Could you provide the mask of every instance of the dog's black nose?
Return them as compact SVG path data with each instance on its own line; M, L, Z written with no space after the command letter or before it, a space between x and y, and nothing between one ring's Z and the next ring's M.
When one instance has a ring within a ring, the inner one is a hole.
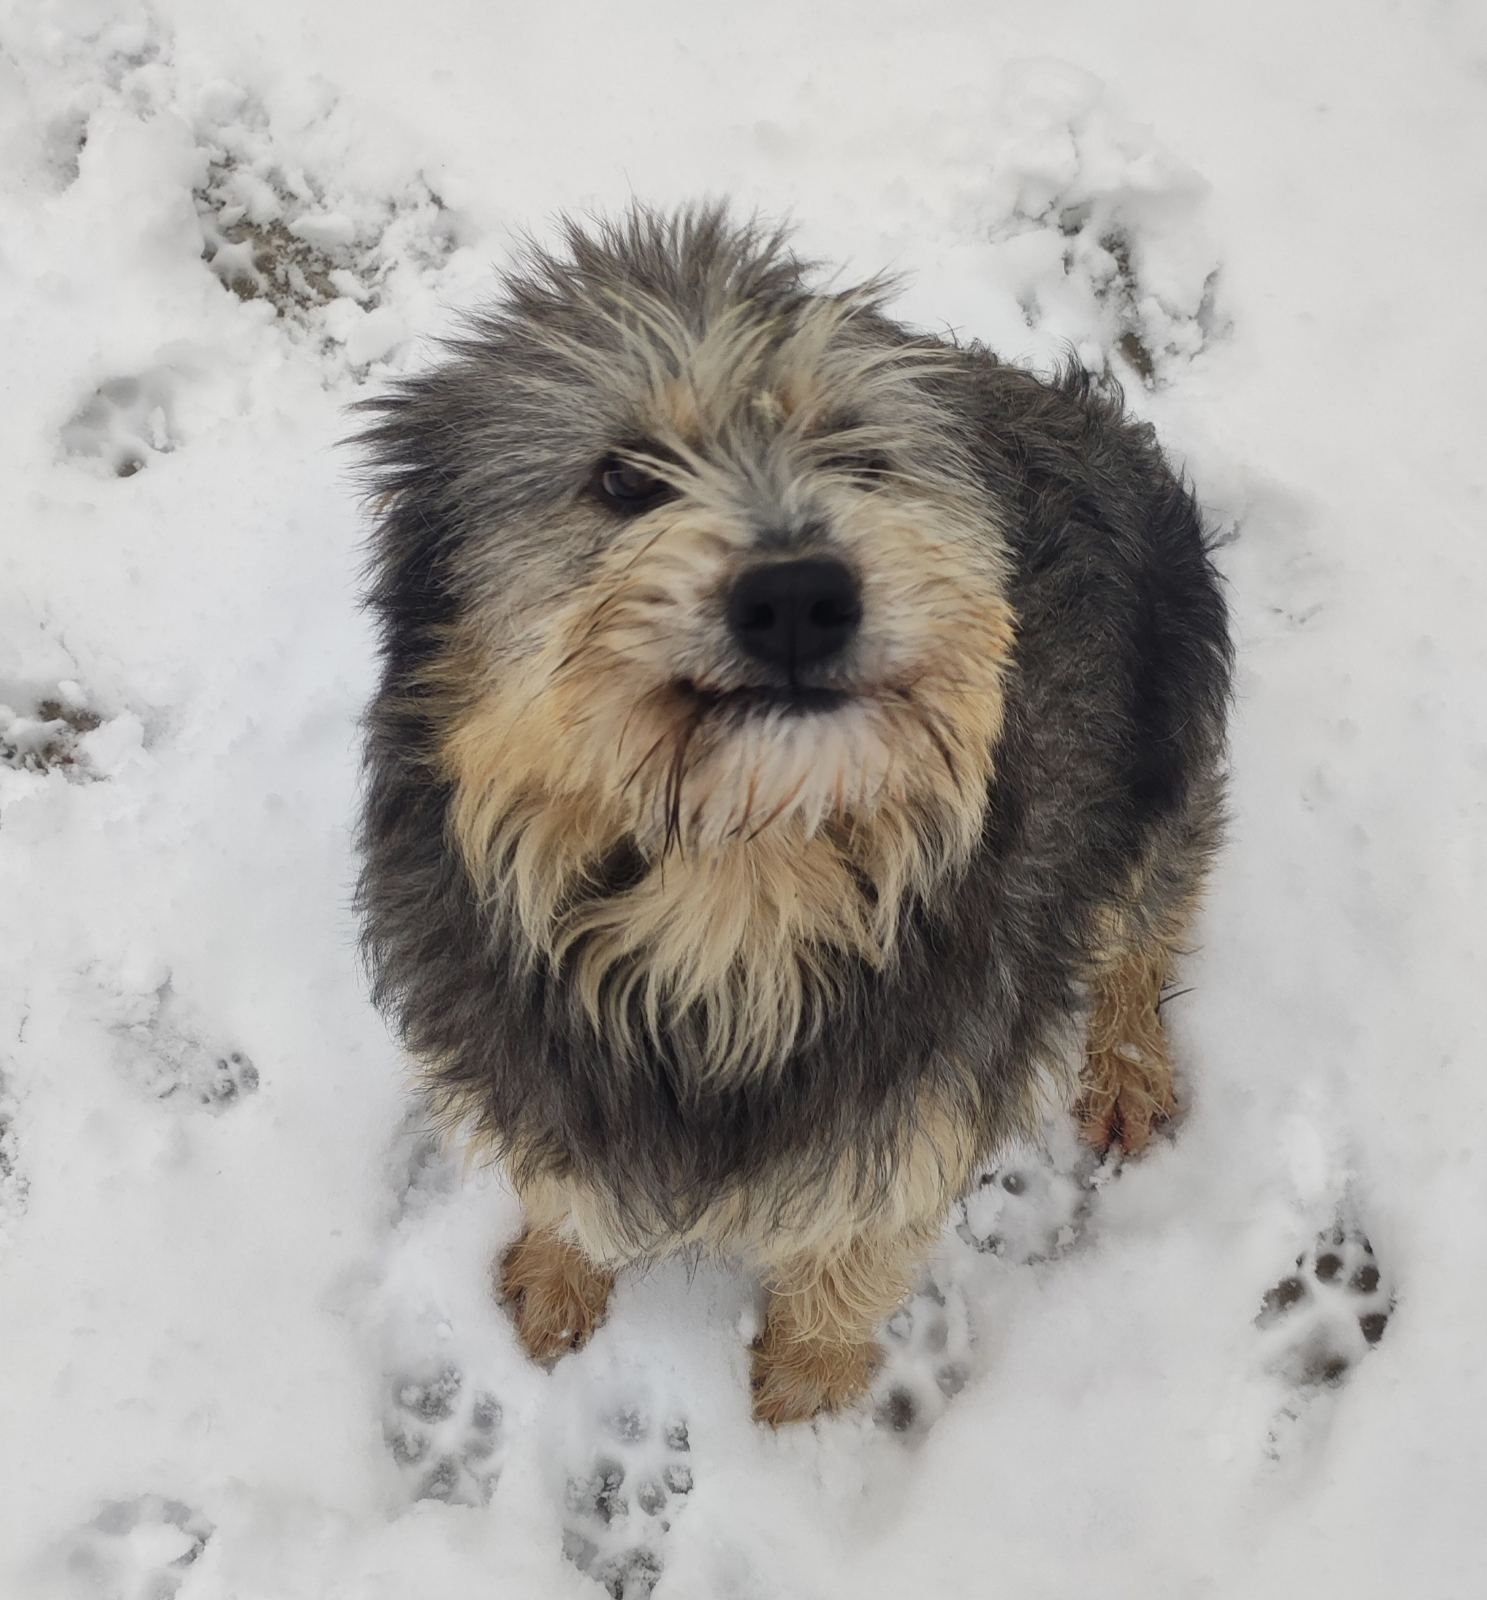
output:
M732 634L744 650L758 660L790 669L821 663L840 653L855 632L862 616L859 584L851 570L839 560L815 557L759 565L740 574L727 593L727 618Z

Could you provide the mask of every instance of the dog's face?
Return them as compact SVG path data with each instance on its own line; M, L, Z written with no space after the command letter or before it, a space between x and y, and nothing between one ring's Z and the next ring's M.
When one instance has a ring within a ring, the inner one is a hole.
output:
M981 825L1011 633L993 508L935 391L944 347L912 341L878 315L873 291L810 295L783 245L706 213L666 222L646 215L596 236L570 235L571 260L536 256L452 364L427 382L416 399L462 533L452 575L459 617L428 678L444 710L443 761L456 789L455 833L476 877L508 882L535 942L550 949L605 920L585 898L620 849L647 867L710 871L750 898L764 873L795 875L797 897L827 857L846 863L870 905L830 911L853 944L852 918L884 928L903 893L967 854Z

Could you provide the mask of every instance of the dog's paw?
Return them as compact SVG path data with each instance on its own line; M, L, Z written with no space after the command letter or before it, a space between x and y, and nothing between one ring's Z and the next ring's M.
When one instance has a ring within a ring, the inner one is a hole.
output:
M452 1365L434 1369L396 1373L390 1379L382 1432L388 1449L409 1486L411 1498L472 1506L488 1504L499 1476L503 1418L502 1406L492 1393L466 1383L464 1374Z
M956 1286L943 1291L932 1278L895 1313L884 1328L882 1363L873 1386L876 1423L896 1433L921 1436L939 1419L951 1399L964 1387L970 1372L971 1329L964 1296Z
M600 1418L597 1443L582 1470L569 1475L565 1488L564 1554L576 1567L605 1587L613 1600L647 1600L663 1568L664 1539L694 1486L687 1422L675 1417L658 1426L644 1405L622 1403Z
M1135 1047L1123 1045L1109 1051L1092 1052L1087 1059L1074 1112L1081 1140L1102 1156L1115 1148L1132 1157L1142 1154L1155 1134L1172 1120L1178 1110L1170 1065L1162 1055L1150 1059Z
M605 1317L614 1275L595 1266L579 1250L549 1230L528 1229L500 1258L496 1271L497 1293L511 1307L520 1341L534 1360L547 1364L585 1344Z
M810 1420L819 1414L844 1410L867 1396L882 1361L882 1352L873 1340L857 1344L804 1337L770 1318L751 1352L751 1380L754 1419L775 1427Z
M78 1580L80 1591L112 1600L172 1600L216 1531L210 1521L181 1502L153 1494L107 1503L73 1541L65 1559L72 1575Z

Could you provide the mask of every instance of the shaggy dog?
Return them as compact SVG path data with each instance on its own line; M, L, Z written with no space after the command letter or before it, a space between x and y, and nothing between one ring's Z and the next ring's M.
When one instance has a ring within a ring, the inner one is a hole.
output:
M425 1072L434 1106L503 1158L526 1209L526 1229L498 1269L526 1349L543 1360L582 1343L602 1317L616 1269L688 1249L729 1253L759 1269L771 1296L753 1358L756 1415L777 1424L853 1401L870 1383L876 1336L978 1165L1027 1125L1063 1062L1087 1140L1136 1152L1175 1105L1158 1005L1219 833L1229 648L1224 607L1192 497L1114 392L1073 371L1052 382L889 321L883 284L818 289L782 235L704 208L567 228L561 253L531 250L443 362L376 401L366 434L378 496L370 600L381 626L382 678L369 718L360 905L376 994Z

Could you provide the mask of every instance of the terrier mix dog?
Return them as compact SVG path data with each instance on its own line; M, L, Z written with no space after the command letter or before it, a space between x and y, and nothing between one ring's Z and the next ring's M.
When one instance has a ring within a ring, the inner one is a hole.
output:
M1048 1076L1082 1053L1076 1108L1087 1140L1136 1152L1174 1108L1172 1071L1157 1005L1218 837L1229 649L1224 608L1193 499L1113 393L1072 372L1048 384L983 350L916 335L884 316L884 285L818 290L782 236L707 208L566 229L565 253L531 252L443 364L368 405L379 510L370 601L381 624L383 679L370 713L360 901L376 995L426 1072L433 1104L505 1159L528 1222L498 1270L526 1349L543 1360L581 1344L602 1318L617 1269L690 1248L735 1254L762 1270L771 1298L753 1360L756 1415L777 1424L852 1402L870 1383L876 1337L977 1166L1032 1119Z

